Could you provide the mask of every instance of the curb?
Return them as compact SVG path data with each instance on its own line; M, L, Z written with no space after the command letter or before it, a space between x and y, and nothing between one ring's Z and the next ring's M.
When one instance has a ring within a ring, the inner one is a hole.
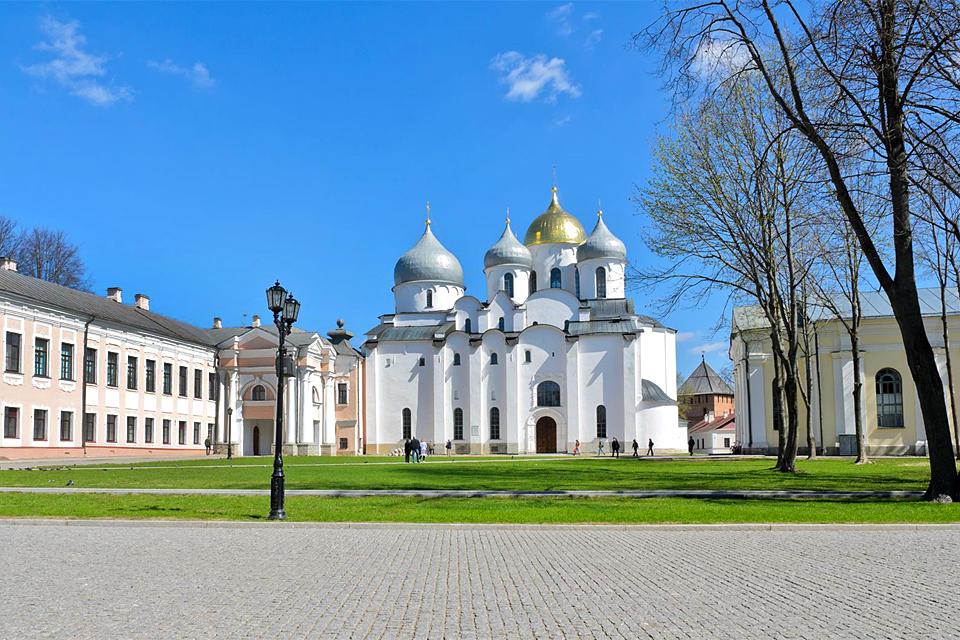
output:
M901 523L891 524L792 524L762 523L699 524L525 524L457 523L361 522L257 522L205 520L127 520L93 519L0 518L0 526L30 526L51 527L62 526L85 527L140 527L163 528L229 528L332 529L376 529L496 530L500 529L525 530L548 530L553 529L594 531L598 529L617 531L657 531L680 532L715 531L758 531L771 532L845 530L886 532L895 531L919 532L936 531L954 531L960 533L960 523L910 524Z

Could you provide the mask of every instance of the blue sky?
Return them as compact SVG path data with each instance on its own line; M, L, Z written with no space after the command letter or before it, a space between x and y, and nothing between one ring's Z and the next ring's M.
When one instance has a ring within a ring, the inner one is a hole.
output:
M153 309L206 327L215 314L234 326L255 313L265 315L263 291L277 277L302 300L301 326L326 333L341 316L358 335L374 325L379 314L392 312L392 265L421 234L425 201L431 201L435 233L463 262L469 292L483 292L482 255L499 236L508 206L518 235L547 206L554 165L563 205L591 229L598 200L602 200L607 225L626 242L631 261L639 268L653 260L641 241L642 219L628 197L647 178L654 135L664 127L669 105L653 57L631 48L631 33L655 19L657 3L435 4L83 4L3 4L0 14L0 215L65 231L80 246L96 293L111 285L150 295ZM712 332L725 307L715 299L661 318L680 331L677 350L680 373L689 373L704 352L718 370L726 365L726 331ZM653 314L651 294L633 293L639 309Z

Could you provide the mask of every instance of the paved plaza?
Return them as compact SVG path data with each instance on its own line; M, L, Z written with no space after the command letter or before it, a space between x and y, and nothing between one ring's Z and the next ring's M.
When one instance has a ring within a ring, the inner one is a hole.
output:
M1 638L126 638L854 638L960 638L960 527L571 527L399 525L216 525L104 523L4 523L0 523L0 566Z

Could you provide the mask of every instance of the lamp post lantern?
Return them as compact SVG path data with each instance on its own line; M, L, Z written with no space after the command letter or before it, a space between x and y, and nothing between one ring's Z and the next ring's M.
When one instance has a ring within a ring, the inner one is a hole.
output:
M277 282L266 290L267 307L273 313L274 323L278 331L279 343L276 361L277 389L274 458L273 473L271 479L271 506L268 518L272 520L282 520L286 518L284 507L284 477L282 453L282 441L284 410L284 370L285 340L297 319L301 304Z

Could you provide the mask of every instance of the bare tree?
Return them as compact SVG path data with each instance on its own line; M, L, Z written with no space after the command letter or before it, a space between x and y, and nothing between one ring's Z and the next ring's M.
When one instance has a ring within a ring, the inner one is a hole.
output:
M799 360L803 302L799 294L810 265L797 259L795 248L802 242L811 193L807 186L810 154L801 152L808 146L797 135L786 132L782 116L757 104L766 97L746 82L726 101L705 101L694 111L678 116L675 138L661 138L655 176L635 199L650 219L646 241L655 253L672 261L668 267L636 276L649 283L669 283L673 286L664 303L673 307L686 298L719 290L736 298L756 300L768 320L776 374L774 384L776 398L773 421L779 435L777 470L795 472L801 388Z
M20 239L15 221L0 215L0 256L10 257L15 259L19 245Z
M828 175L836 198L876 279L886 293L898 323L925 424L931 475L925 497L944 503L960 497L960 489L944 393L933 350L925 329L917 289L910 190L922 175L956 189L958 133L960 126L960 76L956 73L960 36L960 2L956 0L828 0L812 6L791 0L754 0L747 2L709 0L666 11L663 20L646 32L654 44L665 47L664 65L679 99L689 98L705 86L703 70L705 52L720 62L737 61L711 89L745 73L759 73L776 109L815 148ZM851 192L851 177L869 174L882 175L883 190L873 195L889 205L893 265L889 268ZM948 169L947 175L929 170L932 161Z
M87 285L86 270L80 257L77 246L68 241L63 232L50 230L42 227L37 227L22 234L17 254L19 271L27 275L72 288L85 289Z

